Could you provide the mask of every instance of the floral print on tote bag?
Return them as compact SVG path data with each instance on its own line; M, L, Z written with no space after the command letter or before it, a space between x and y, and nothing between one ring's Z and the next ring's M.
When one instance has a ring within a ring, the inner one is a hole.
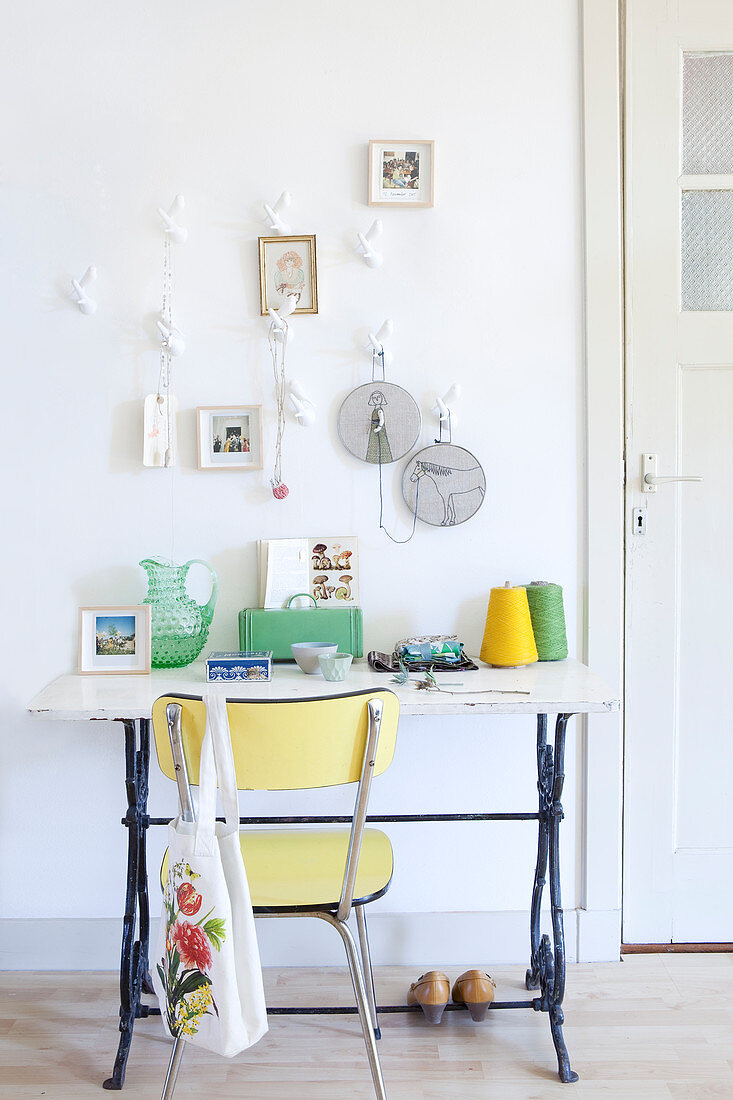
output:
M164 894L166 917L165 954L156 967L165 993L167 1023L171 1034L176 1037L194 1035L204 1015L219 1014L212 992L212 980L209 974L213 961L212 948L219 953L226 937L225 921L215 916L213 908L194 921L202 908L203 898L192 883L201 876L193 870L188 862L180 861L170 868Z

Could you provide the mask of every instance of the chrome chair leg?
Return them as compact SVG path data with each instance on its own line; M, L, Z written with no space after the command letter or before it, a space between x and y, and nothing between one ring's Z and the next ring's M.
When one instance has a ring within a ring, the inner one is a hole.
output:
M363 1032L375 1094L378 1100L387 1100L375 1035L371 1021L365 983L357 948L351 931L346 923L329 913L314 914L332 924L340 933L345 949Z
M366 986L367 998L376 1039L381 1039L381 1031L378 1020L373 972L368 935L366 917L363 904L355 907L356 917L362 963L362 969Z
M161 1100L171 1100L175 1087L179 1069L183 1054L185 1045L185 1040L179 1035L175 1040L164 1084Z

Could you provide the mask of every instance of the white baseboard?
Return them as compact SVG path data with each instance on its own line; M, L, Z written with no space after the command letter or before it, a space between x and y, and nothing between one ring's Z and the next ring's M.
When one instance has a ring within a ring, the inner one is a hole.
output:
M529 947L529 916L527 912L443 913L372 913L368 920L374 965L475 966L510 963L527 964ZM116 918L99 919L0 919L0 970L115 970L119 967L122 921ZM318 966L345 965L340 939L322 920L297 919L263 919L256 923L263 966ZM618 961L621 924L618 911L602 912L569 909L565 914L567 961ZM549 915L543 912L543 928L549 929ZM157 934L158 917L153 920L153 944Z
M577 909L576 913L577 925L577 962L618 961L620 957L621 935L621 910L591 910Z

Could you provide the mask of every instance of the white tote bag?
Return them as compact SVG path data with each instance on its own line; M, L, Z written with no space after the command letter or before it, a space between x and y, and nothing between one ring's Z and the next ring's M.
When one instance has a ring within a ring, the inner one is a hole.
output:
M169 868L158 948L153 969L153 982L170 1034L230 1058L258 1041L268 1029L262 975L249 890L239 842L239 812L234 765L225 697L211 690L206 696L207 722L201 751L198 816L196 823L175 819L169 826ZM217 776L222 795L225 823L216 822Z

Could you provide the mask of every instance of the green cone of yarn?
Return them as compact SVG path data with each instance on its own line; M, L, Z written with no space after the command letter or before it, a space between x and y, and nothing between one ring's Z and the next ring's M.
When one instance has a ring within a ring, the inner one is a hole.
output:
M562 592L562 586L545 582L533 582L526 586L527 597L539 661L552 661L567 658L568 652Z

